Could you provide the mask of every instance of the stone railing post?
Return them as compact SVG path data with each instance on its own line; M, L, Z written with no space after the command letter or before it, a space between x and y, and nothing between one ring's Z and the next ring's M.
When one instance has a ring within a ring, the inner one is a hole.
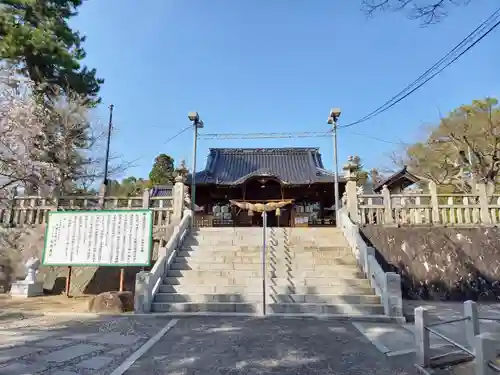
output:
M186 206L186 196L188 189L185 183L187 179L188 170L183 159L175 172L175 182L173 192L173 216L172 220L176 225L182 219L184 210Z
M382 193L384 208L384 224L394 224L394 219L392 209L392 203L390 191L386 185L384 185L382 189Z
M151 276L150 272L142 271L136 274L135 286L134 301L134 311L137 313L149 313L151 310L151 304L152 300L151 293L151 287L150 282Z
M469 347L474 351L475 349L476 337L480 332L478 314L477 306L475 302L471 300L464 302L464 318L469 318L465 322L465 326L466 340Z
M184 179L177 176L175 184L173 190L173 213L172 220L175 224L179 222L182 218L184 208L185 190Z
M105 209L105 198L107 190L107 185L104 183L100 185L99 194L99 198L98 203L100 210Z
M149 209L150 207L150 190L149 188L145 188L142 195L142 208L145 209Z
M498 349L499 344L500 344L498 336L495 335L489 332L484 333L480 334L475 337L475 375L495 375L499 373L490 367L489 362L496 361Z
M358 180L357 170L359 166L354 160L353 156L349 156L348 162L343 168L345 172L344 176L346 181L346 201L347 209L350 218L354 223L359 224L360 220L359 219L358 200L357 193L357 178Z
M429 319L428 310L423 307L415 308L415 316L414 333L416 348L416 358L417 364L423 367L428 367L430 364L430 336L429 331L425 328L429 323Z
M492 222L489 212L489 198L487 194L487 184L486 184L482 182L478 182L476 185L480 209L480 216L481 224L491 224Z
M11 227L15 225L15 208L17 192L17 188L13 187L10 192L9 196L8 205L8 217L7 222L10 228Z
M432 210L432 223L434 224L438 224L441 222L439 210L439 203L437 193L437 186L435 182L429 180L428 185L429 191L431 198L430 198Z
M385 310L386 315L393 317L399 317L403 316L403 303L401 287L401 280L400 275L394 272L385 272L385 286L384 290Z

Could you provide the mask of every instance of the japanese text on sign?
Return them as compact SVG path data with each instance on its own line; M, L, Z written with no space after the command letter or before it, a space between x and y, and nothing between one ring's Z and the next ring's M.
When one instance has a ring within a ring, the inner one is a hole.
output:
M89 265L112 266L125 266L129 265L146 266L150 264L152 229L152 212L147 210L118 210L114 211L51 212L48 220L43 258L43 265Z

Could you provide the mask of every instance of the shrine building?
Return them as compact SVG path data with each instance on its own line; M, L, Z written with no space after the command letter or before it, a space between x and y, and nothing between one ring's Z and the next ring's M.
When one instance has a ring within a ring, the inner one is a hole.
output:
M262 226L262 213L243 210L231 204L228 200L234 200L253 203L277 202L290 200L294 202L280 209L268 212L267 226L335 226L334 199L334 173L325 169L318 148L211 148L208 156L205 169L195 174L196 192L195 197L197 209L195 215L195 225L199 227L216 226ZM339 189L341 198L345 188L345 180L339 175ZM189 175L185 184L191 186L191 175ZM157 187L155 195L162 194Z

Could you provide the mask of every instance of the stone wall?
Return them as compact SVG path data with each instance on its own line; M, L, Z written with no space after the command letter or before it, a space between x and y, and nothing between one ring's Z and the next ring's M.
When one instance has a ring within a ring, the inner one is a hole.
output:
M45 225L38 225L19 228L0 228L0 265L4 268L7 278L5 283L0 274L0 293L6 293L10 288L11 282L17 279L25 279L25 270L24 263L32 256L42 258L44 243ZM120 271L118 267L73 267L72 272L70 293L74 296L85 294L97 294L101 292L119 290L119 283ZM37 275L38 281L43 281L45 294L60 294L64 292L68 271L67 267L42 267ZM143 268L137 267L126 267L124 285L127 291L134 291L135 283L135 275ZM157 259L159 241L154 241L153 262ZM172 229L168 228L162 236L170 236Z
M498 301L500 297L500 229L495 227L491 228L482 227L470 228L422 227L394 227L367 226L360 228L367 243L375 247L379 263L383 265L385 271L395 271L401 275L404 298L413 299L465 301L469 299L483 301Z

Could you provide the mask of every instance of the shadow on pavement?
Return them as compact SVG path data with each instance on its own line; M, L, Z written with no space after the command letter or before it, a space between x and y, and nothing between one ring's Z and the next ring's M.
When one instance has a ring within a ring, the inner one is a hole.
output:
M207 375L224 374L312 374L324 375L345 374L397 374L402 375L415 373L412 365L397 366L376 349L349 323L310 318L240 318L182 318L158 343L126 372L127 375L150 374L193 374L202 373Z

